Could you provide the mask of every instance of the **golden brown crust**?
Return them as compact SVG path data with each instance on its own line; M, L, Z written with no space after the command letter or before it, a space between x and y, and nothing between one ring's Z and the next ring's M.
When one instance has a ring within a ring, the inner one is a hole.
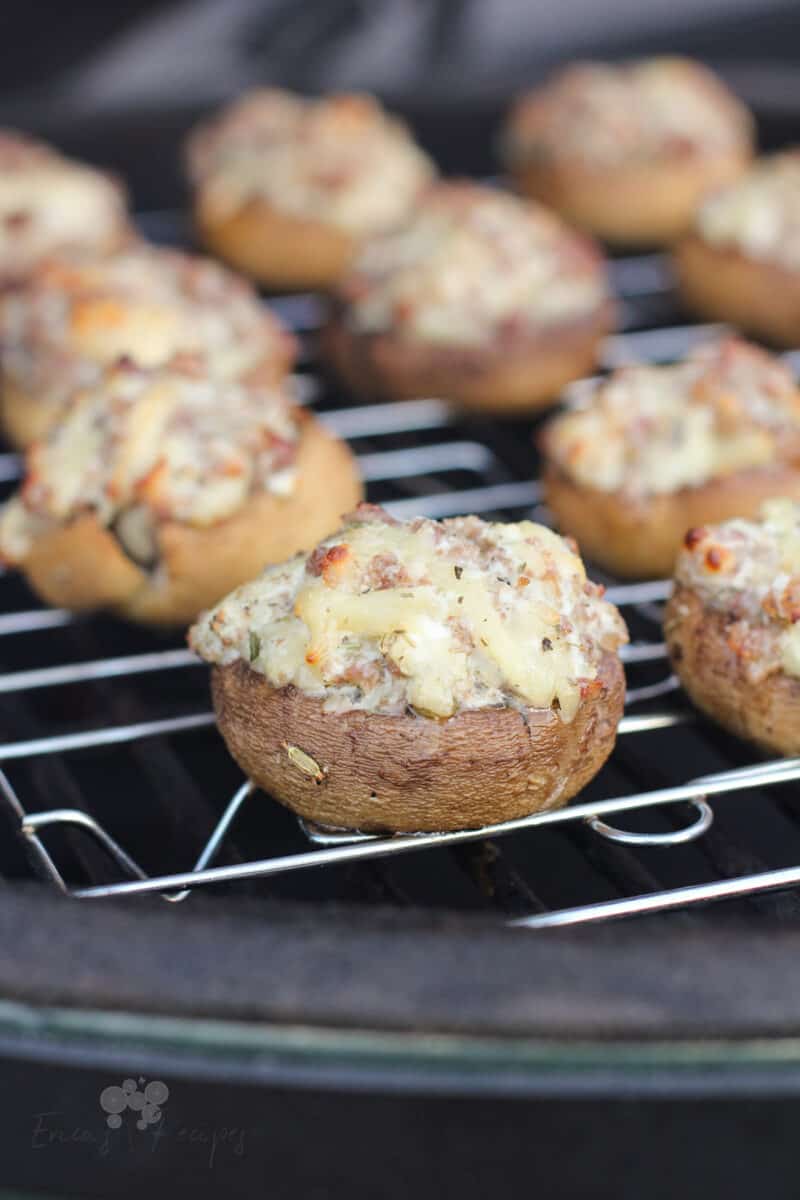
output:
M264 492L252 497L243 507L227 519L202 529L167 521L159 527L160 565L152 575L130 560L113 534L101 525L94 514L87 514L38 538L21 567L35 591L49 604L74 609L112 608L121 615L140 622L182 626L241 583L255 576L268 563L282 561L301 549L309 549L336 528L342 515L361 500L362 490L353 456L345 444L330 436L315 419L306 416L298 449L296 487L286 498Z
M328 289L340 278L352 255L355 241L349 234L330 225L281 213L262 198L254 198L230 215L221 218L205 207L201 190L195 204L195 222L203 244L216 255L233 267L265 286L281 290Z
M63 412L63 405L42 398L21 388L10 374L0 375L0 425L7 441L14 447L21 450L44 438ZM293 340L287 337L285 351L268 356L242 376L240 382L246 385L267 387L280 383L292 368L295 352Z
M511 349L445 349L393 337L391 333L364 336L351 331L340 316L332 315L321 334L321 346L328 361L354 394L367 398L406 399L437 395L475 410L510 414L541 409L552 403L566 384L594 370L601 340L614 326L614 306L610 303L600 306L596 312L569 325L558 326Z
M394 716L358 711L337 714L323 712L322 702L291 687L274 689L267 679L240 661L212 670L212 688L219 727L231 754L251 779L285 805L306 818L325 825L364 830L413 832L472 828L518 818L540 810L563 806L596 774L612 750L624 704L624 674L617 655L606 654L600 667L601 690L583 700L573 721L565 725L553 710L483 709L464 711L444 721L412 715ZM288 753L291 746L300 750L320 767L316 780L308 762Z
M734 517L755 518L764 500L785 495L800 500L800 466L777 465L770 468L738 472L709 481L701 486L683 488L674 492L635 499L617 492L607 492L575 483L564 472L551 465L544 473L545 502L555 516L560 532L574 536L584 557L622 578L649 578L670 576L686 531L693 527Z
M616 165L604 169L573 162L518 162L512 166L512 174L518 188L522 193L551 207L570 223L618 246L670 244L687 230L699 202L710 190L741 177L750 162L750 152L742 152L711 156L695 156L640 165Z
M692 311L705 318L730 323L780 345L796 346L800 340L800 272L750 258L733 248L713 246L696 234L690 234L675 246L674 259L681 298Z
M734 734L753 742L768 752L794 756L800 753L800 681L780 671L755 684L747 676L743 660L729 644L727 630L733 620L724 613L707 608L696 591L679 584L666 609L664 628L668 648L674 669L692 702L712 719Z

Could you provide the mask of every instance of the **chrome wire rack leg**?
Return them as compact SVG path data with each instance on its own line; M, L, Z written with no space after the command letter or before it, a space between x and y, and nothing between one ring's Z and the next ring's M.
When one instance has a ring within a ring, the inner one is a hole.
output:
M220 850L229 830L240 810L244 802L255 790L255 786L248 780L240 786L230 801L207 843L197 860L194 867L195 872L203 871L212 864ZM163 898L173 903L182 902L191 892L191 888L183 888L178 892L166 893Z
M105 829L94 818L80 810L66 809L55 809L40 813L26 814L20 828L21 835L38 851L46 854L38 832L52 825L62 825L75 827L87 832L122 870L127 875L134 879L145 880L149 877L146 873Z
M26 815L17 795L5 773L0 770L0 791L17 823L17 832L22 837L34 869L39 876L65 894L69 893L67 885L51 856L38 836L24 836L23 829Z
M79 810L65 809L54 809L44 812L27 814L5 772L0 771L0 791L18 824L18 832L23 840L36 870L46 881L51 883L65 894L69 894L69 889L61 873L39 835L40 831L52 825L72 826L84 830L94 839L124 873L133 879L144 880L148 876L109 833L91 816Z
M64 893L69 895L69 889L62 875L40 837L40 832L53 825L71 826L87 832L129 878L143 881L149 879L147 873L93 817L79 810L69 809L54 809L31 814L25 812L14 789L4 772L0 771L0 790L18 824L18 830L40 875ZM194 871L201 871L210 866L216 857L233 822L243 803L254 790L254 785L247 781L238 788L227 806L195 864ZM164 892L163 898L173 903L183 901L190 893L190 887L176 892Z

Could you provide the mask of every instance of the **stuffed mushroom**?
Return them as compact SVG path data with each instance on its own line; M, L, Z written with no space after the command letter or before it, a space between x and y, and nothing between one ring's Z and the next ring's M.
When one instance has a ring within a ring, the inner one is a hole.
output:
M703 712L731 732L754 743L770 753L800 755L800 503L776 499L765 505L759 521L733 520L690 530L676 567L674 592L666 608L664 630L672 665L689 696Z
M341 276L359 240L400 223L412 208L419 193L436 172L432 163L416 144L403 123L385 112L377 100L367 95L343 94L311 99L277 89L255 89L194 129L187 144L187 161L195 193L195 220L202 241L213 253L266 286L279 289L328 288Z
M696 206L709 192L743 174L751 158L754 128L749 111L708 68L687 58L663 57L620 63L573 63L544 84L519 99L506 124L502 141L503 159L521 191L558 211L567 221L618 246L668 244L688 229Z
M691 229L675 248L675 263L680 293L687 307L703 318L730 323L778 345L794 348L800 343L800 150L794 149L759 160L744 177L710 196L698 209Z
M764 500L785 494L800 500L800 394L790 368L765 350L732 337L699 347L683 361L669 366L629 366L575 391L566 411L552 420L540 439L545 458L545 498L561 529L575 537L588 558L618 576L646 578L670 575L687 528L735 516L755 516Z
M268 384L280 380L291 367L296 351L295 340L262 304L249 284L210 259L140 243L104 260L81 253L59 255L40 264L23 285L0 296L0 422L7 437L20 448L43 436L58 418L75 389L93 384L105 368L123 358L148 368L185 361L218 378Z
M21 283L47 256L69 250L79 250L98 255L113 253L134 239L134 232L128 216L124 189L115 178L103 171L65 157L50 146L15 131L0 129L0 289Z
M255 387L170 368L141 368L129 363L110 369L94 387L75 396L63 417L27 454L25 480L18 494L0 510L0 555L7 564L20 569L43 601L74 610L106 608L133 620L162 625L182 625L269 562L280 561L328 533L362 495L357 469L350 451L278 388Z
M252 780L302 816L327 826L376 831L423 831L477 827L564 805L595 775L612 750L624 702L624 679L618 649L628 636L619 613L589 580L571 543L535 523L489 524L475 517L398 523L380 509L362 505L335 535L233 592L192 627L189 644L213 666L212 685L218 725L231 753Z
M594 369L602 340L615 320L602 255L589 241L542 208L492 188L459 181L432 186L402 229L365 242L333 296L331 318L323 334L323 348L333 368L357 394L397 399L436 395L481 411L513 413L539 409L551 403L565 384Z

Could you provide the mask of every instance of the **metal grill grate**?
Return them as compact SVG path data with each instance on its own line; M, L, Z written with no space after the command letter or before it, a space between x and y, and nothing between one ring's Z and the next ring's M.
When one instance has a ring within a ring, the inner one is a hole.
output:
M490 902L510 924L529 928L582 923L776 892L800 886L800 824L774 787L800 779L800 760L751 763L748 749L695 720L668 671L658 620L668 584L609 585L609 597L622 607L635 640L625 653L630 683L618 750L582 797L567 808L478 830L392 837L332 833L292 822L283 810L257 796L248 782L233 787L234 769L214 732L201 665L185 647L103 617L89 619L38 607L17 577L0 577L0 711L7 732L0 747L0 792L34 870L65 894L82 899L154 892L175 903L197 886L306 878L323 867L351 868L361 873L344 888L349 898L476 907ZM272 303L303 337L304 353L296 389L330 428L353 443L371 498L401 517L469 512L514 519L529 515L545 522L528 425L467 421L438 399L345 408L315 366L313 343L320 310L314 296L276 299ZM603 367L633 360L669 361L716 328L678 323L667 264L657 255L616 260L613 280L624 303L625 329L604 344ZM0 485L10 488L20 472L16 455L1 454ZM168 238L179 218L151 213L150 229ZM15 878L26 868L11 852L0 857L0 867ZM402 880L386 866L408 854L414 867ZM711 797L718 797L726 818L712 829ZM768 911L795 915L797 905L784 897ZM629 813L643 828L619 828ZM332 894L323 884L310 892L314 899ZM561 838L555 858L548 836ZM219 816L224 789L232 797Z

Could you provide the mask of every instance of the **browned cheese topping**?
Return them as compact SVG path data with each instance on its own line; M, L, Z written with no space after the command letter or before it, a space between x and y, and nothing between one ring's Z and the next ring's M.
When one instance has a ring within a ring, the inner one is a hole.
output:
M361 334L391 331L393 335L445 346L508 346L558 324L578 321L596 312L609 297L602 258L589 241L567 228L558 218L541 207L497 190L465 182L432 186L402 229L365 242L340 288L350 325Z
M113 527L124 547L137 560L148 564L155 556L155 529L160 522L173 521L200 527L211 525L236 512L254 492L268 491L287 496L294 488L294 464L299 436L296 412L284 392L195 377L175 370L120 365L110 370L93 388L76 396L67 412L45 440L32 446L27 455L25 482L19 493L0 510L0 553L7 562L22 563L38 535L92 511L104 526Z
M728 338L698 348L685 360L672 366L627 366L590 385L579 384L569 396L567 411L552 421L543 440L550 459L576 483L606 492L623 492L633 496L665 494L744 470L765 468L779 462L800 459L800 395L791 370L773 354L738 339Z
M49 147L15 132L0 129L0 282L21 280L47 255L70 248L79 248L103 254L116 247L128 233L125 196L118 183L102 171L68 159Z
M321 698L327 711L363 710L401 715L409 708L428 717L446 718L464 709L506 706L557 709L563 721L571 722L583 698L599 690L598 669L603 653L614 652L628 636L618 611L602 597L602 589L589 582L573 544L535 523L489 524L475 517L399 523L379 509L363 504L340 531L323 542L309 555L301 554L284 564L267 568L260 578L237 589L197 622L190 635L191 644L206 660L221 664L242 660L277 687L291 684L309 695Z
M697 213L696 227L701 237L715 246L732 248L748 257L792 270L800 270L800 151L792 150L760 160L741 180L722 189L706 200Z
M781 498L764 504L760 521L733 520L689 531L676 568L676 582L697 592L709 608L726 614L730 619L727 634L730 646L737 654L754 683L781 669L791 676L800 676L800 505Z
M76 388L92 384L106 367L124 357L145 368L180 361L227 380L245 376L268 360L289 361L293 351L293 339L266 310L249 284L209 259L172 250L140 244L105 260L73 253L46 261L33 273L24 286L0 296L0 362L5 378L27 395L58 408Z
M559 72L542 87L521 98L510 118L506 148L509 158L575 163L600 168L746 152L753 139L752 119L744 106L735 98L715 74L697 62L675 57L662 57L615 65L606 63L576 63Z
M403 123L387 114L376 100L366 95L336 95L321 99L307 99L279 89L260 89L248 93L192 134L188 147L189 170L195 183L201 190L205 209L222 219L235 213L253 199L264 199L277 210L300 218L324 222L356 236L390 228L407 214L422 187L436 174L432 163L414 142Z

